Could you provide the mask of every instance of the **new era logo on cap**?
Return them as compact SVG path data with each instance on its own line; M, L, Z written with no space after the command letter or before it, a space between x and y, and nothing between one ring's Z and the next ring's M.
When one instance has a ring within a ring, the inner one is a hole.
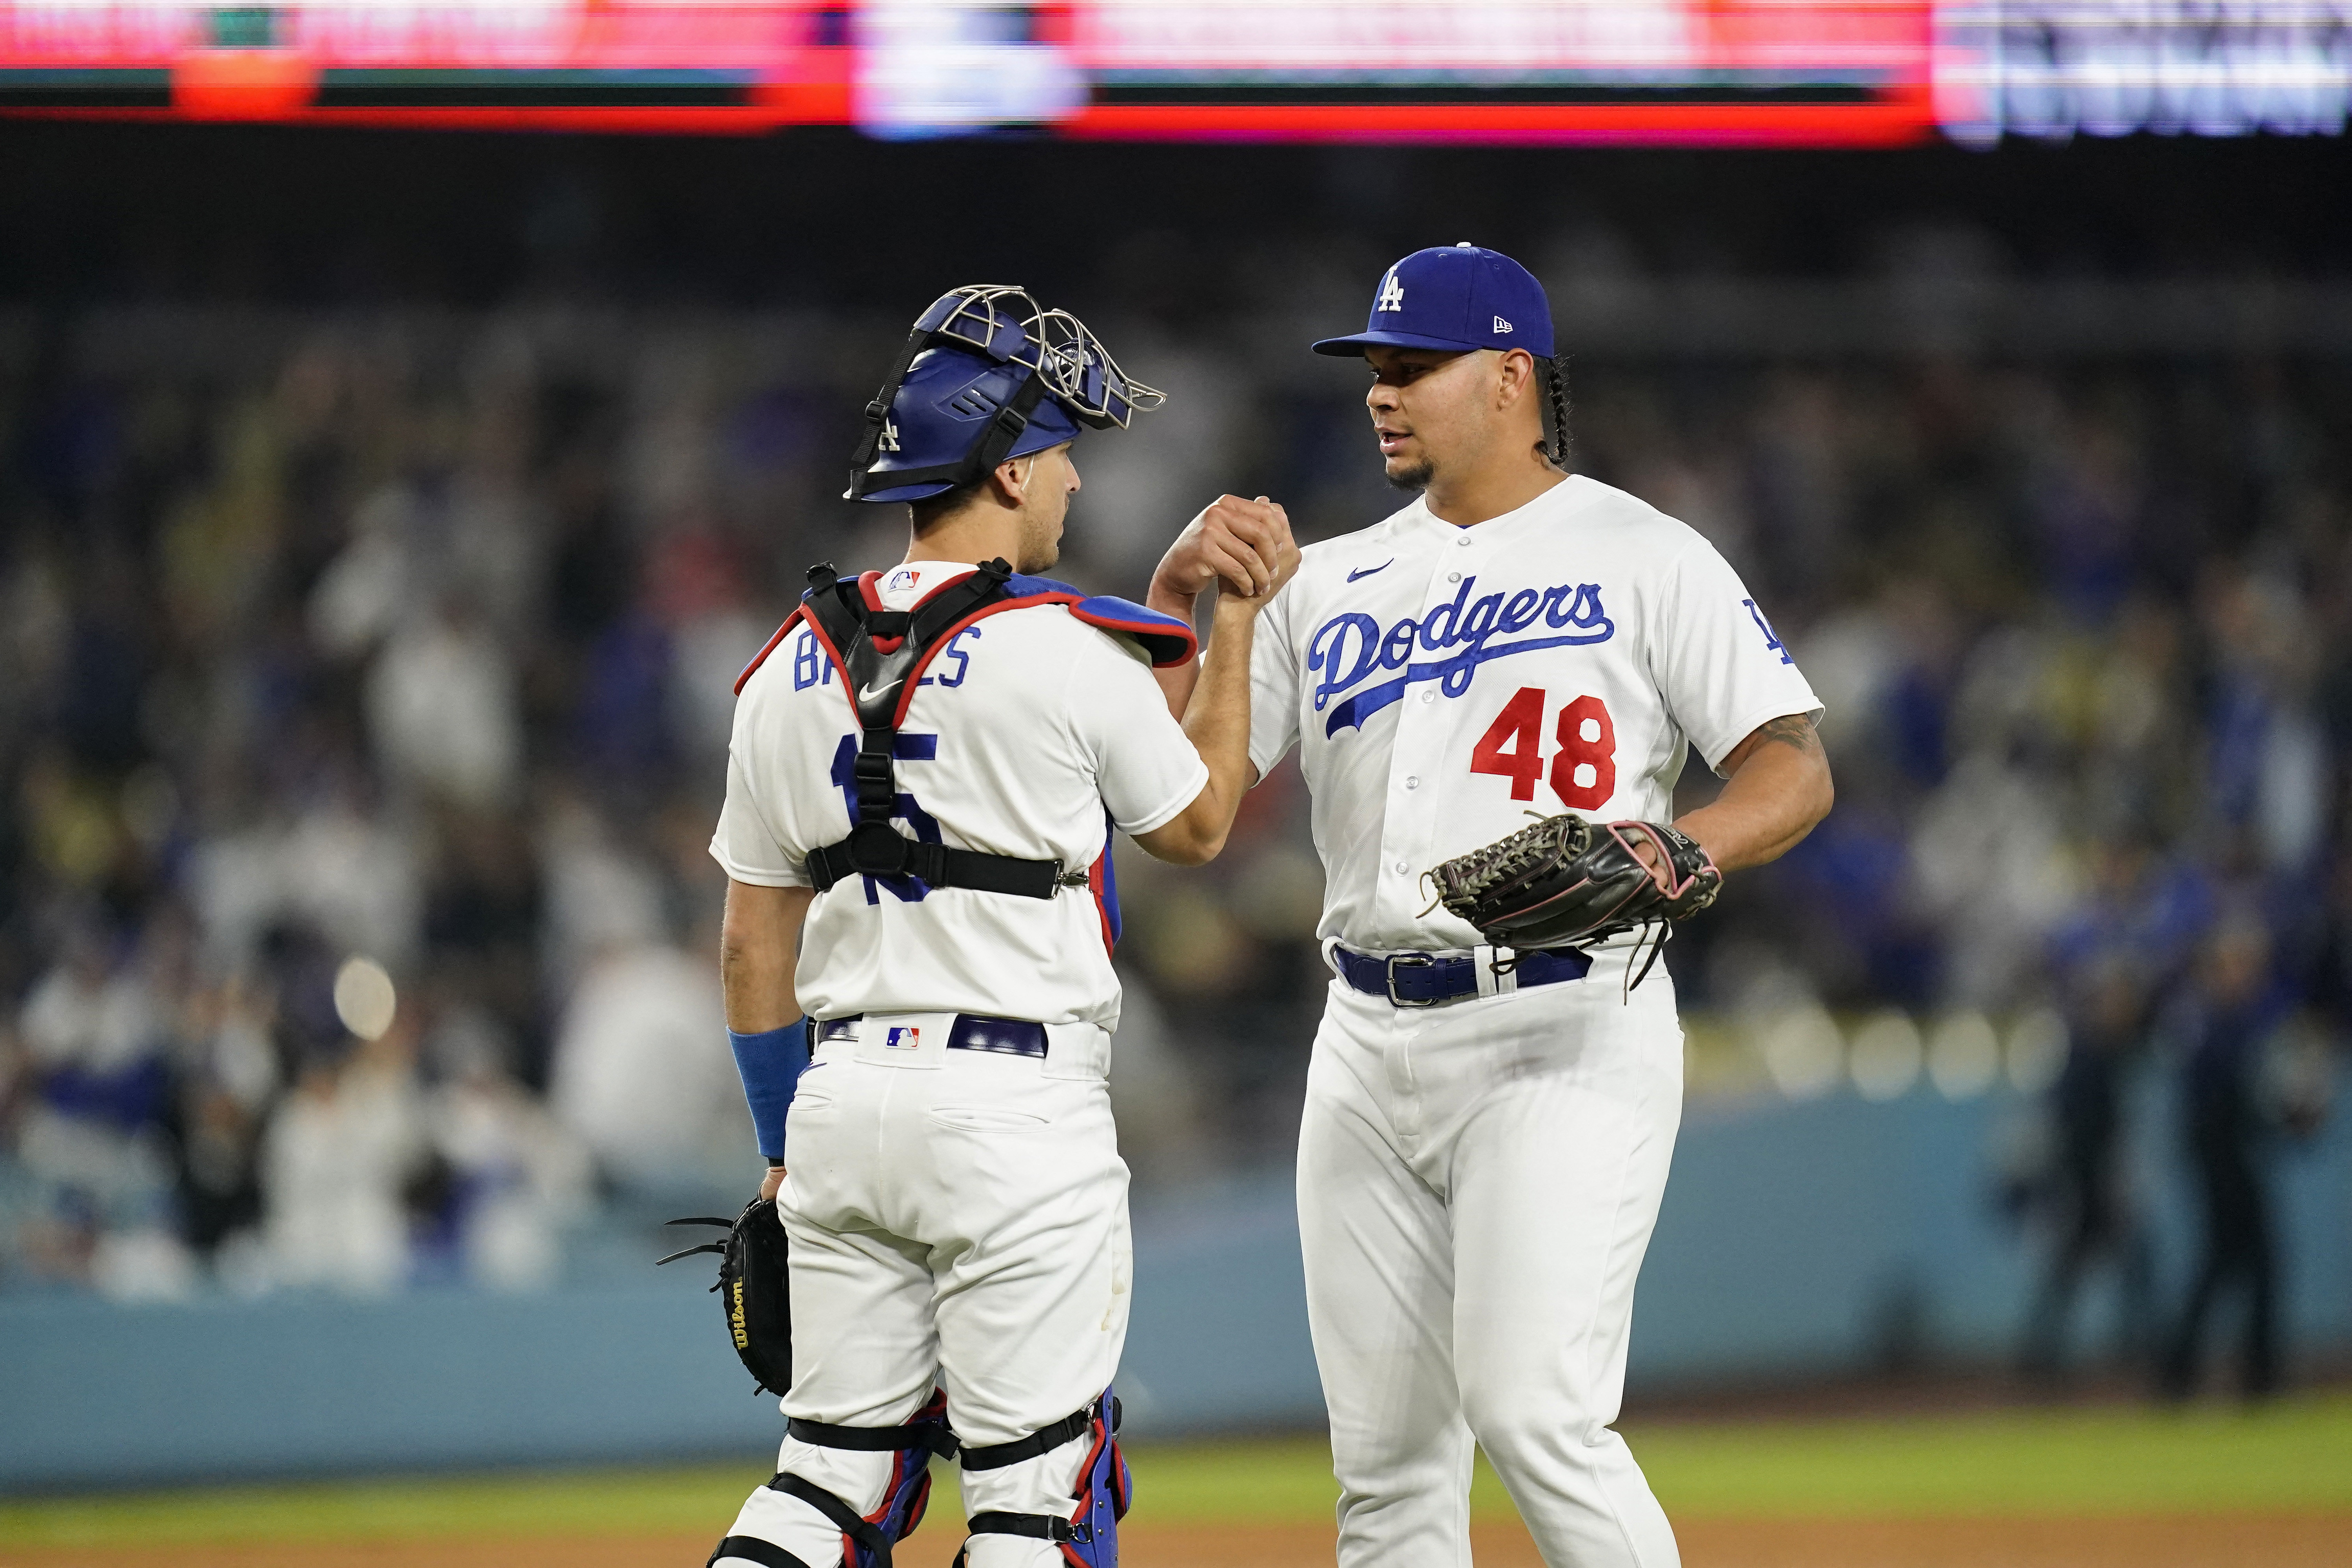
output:
M1518 263L1496 251L1466 243L1423 249L1400 259L1382 274L1362 333L1321 341L1314 345L1318 353L1355 356L1372 347L1417 348L1445 351L1517 349L1545 359L1555 353L1549 310L1540 283Z

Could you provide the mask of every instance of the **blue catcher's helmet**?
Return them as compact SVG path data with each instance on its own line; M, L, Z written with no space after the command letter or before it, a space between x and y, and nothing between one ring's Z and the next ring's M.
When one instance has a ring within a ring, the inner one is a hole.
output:
M854 454L848 500L881 502L910 501L939 495L976 480L1004 461L1074 440L1082 427L1126 427L1135 414L1158 407L1165 395L1129 379L1087 328L1066 311L1045 310L1018 286L971 285L944 294L919 317L889 377L866 410L867 428Z
M1034 374L958 347L939 346L919 353L891 399L873 457L853 479L850 499L877 502L910 501L946 492L964 481L936 477L940 469L963 467L987 445L999 416L1013 406L1025 386L1036 384ZM992 461L975 467L974 479L1005 459L1029 455L1076 438L1081 427L1054 399L1032 399L1025 424Z

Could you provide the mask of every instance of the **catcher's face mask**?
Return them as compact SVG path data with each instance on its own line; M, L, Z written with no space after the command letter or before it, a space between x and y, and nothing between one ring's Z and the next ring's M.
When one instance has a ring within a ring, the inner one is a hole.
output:
M1088 328L1067 311L1044 309L1018 285L969 285L948 292L921 313L888 379L866 409L867 429L855 454L847 499L877 501L913 500L968 484L1005 460L1076 438L1080 427L1126 427L1136 414L1159 407L1165 395L1129 378Z

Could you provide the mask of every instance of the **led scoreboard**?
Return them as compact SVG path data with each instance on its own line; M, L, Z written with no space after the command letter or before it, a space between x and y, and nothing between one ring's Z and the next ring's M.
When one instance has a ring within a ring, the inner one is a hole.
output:
M0 0L0 106L21 112L446 123L758 130L777 122L849 119L849 67L842 8L738 0L343 0L263 5L215 4L202 0Z
M2352 88L2352 0L301 0L265 5L207 0L0 0L0 113L753 132L802 123L848 123L884 138L1010 132L1124 139L1887 144L1943 133L1979 145L2010 135L2340 133Z
M1914 0L1522 0L1481 5L1436 0L1276 5L1244 0L1107 0L1071 10L1071 49L1092 90L1071 124L1083 132L1147 136L1252 134L1341 139L1423 139L1879 142L1914 139L1929 126L1929 10Z

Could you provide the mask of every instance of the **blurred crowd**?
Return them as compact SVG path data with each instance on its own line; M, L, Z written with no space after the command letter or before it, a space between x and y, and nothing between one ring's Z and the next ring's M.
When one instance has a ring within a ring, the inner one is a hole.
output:
M904 326L897 319L548 308L346 313L121 306L0 321L0 1288L88 1283L120 1295L463 1280L521 1289L561 1275L565 1231L602 1207L740 1185L754 1157L721 1026L713 953L722 879L708 857L737 672L782 616L810 562L863 569L898 558L904 514L836 500L857 413ZM1826 702L1838 810L1784 863L1740 879L1668 952L1688 1008L1736 1019L1795 1005L2064 1019L2051 1152L2032 1189L2054 1258L2032 1353L2053 1359L2076 1277L2105 1260L2145 1272L2112 1155L2126 1081L2142 1069L2175 1074L2218 1229L2210 1289L2263 1280L2259 1169L2268 1141L2316 1117L2351 1016L2352 363L2338 359L1980 361L1886 355L1764 362L1577 361L1571 372L1576 466L1694 523L1738 565ZM1121 857L1127 1008L1117 1089L1128 1153L1146 1184L1286 1159L1323 974L1311 938L1321 889L1294 770L1258 789L1224 858L1199 873ZM1188 333L1142 314L1093 323L1171 403L1129 434L1087 437L1064 576L1136 595L1167 537L1221 489L1276 495L1310 538L1370 523L1388 510L1352 376L1241 334ZM1362 310L1353 277L1272 325L1297 343ZM381 973L397 1002L376 1014L353 1000Z

